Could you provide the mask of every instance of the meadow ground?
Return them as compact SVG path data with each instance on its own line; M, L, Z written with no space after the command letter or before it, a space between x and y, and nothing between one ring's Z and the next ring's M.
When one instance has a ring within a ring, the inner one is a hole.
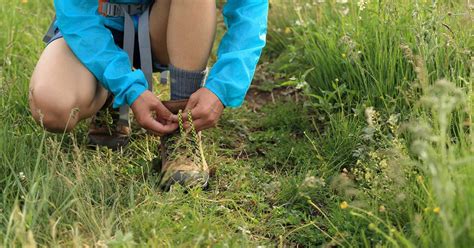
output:
M70 134L56 135L44 132L31 118L27 102L29 77L43 48L41 38L53 14L51 1L33 0L0 0L0 190L0 247L23 246L81 246L140 247L144 246L287 247L470 247L474 242L474 147L472 65L472 4L468 1L348 1L272 0L267 47L246 104L240 109L226 111L218 127L204 133L207 158L214 171L209 191L193 190L186 193L179 186L167 193L160 192L156 185L157 176L150 164L157 156L158 138L147 136L135 124L132 144L117 153L104 148L86 149L87 122Z

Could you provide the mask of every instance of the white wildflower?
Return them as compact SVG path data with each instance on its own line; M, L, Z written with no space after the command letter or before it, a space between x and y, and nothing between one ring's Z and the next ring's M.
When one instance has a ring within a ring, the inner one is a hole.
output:
M309 86L309 84L305 81L301 81L303 82L298 82L296 86L294 87L299 90L308 88Z
M392 114L387 121L388 124L392 126L397 126L400 116L400 114Z
M316 176L306 176L301 186L301 187L306 188L310 188L308 189L319 187L317 186L321 186L324 187L326 184L324 180L325 179L319 178L314 177Z
M363 11L366 7L369 1L367 0L360 0L358 3L358 4L360 11Z
M374 122L376 118L377 113L374 109L373 107L369 107L365 109L365 112L366 120L369 126L374 126Z
M347 16L349 13L350 9L347 7L345 7L341 9L340 12L343 16Z

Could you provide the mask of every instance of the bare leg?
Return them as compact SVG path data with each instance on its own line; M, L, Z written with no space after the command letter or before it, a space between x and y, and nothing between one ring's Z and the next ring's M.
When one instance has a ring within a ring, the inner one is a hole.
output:
M203 70L206 66L215 36L216 22L216 11L215 0L168 0L169 12L167 21L159 18L161 4L155 4L150 19L150 30L155 58L159 58L161 63L167 62L172 65L170 69L171 83L170 81L171 100L186 99L199 89L205 74ZM178 181L181 185L206 187L209 177L209 170L206 162L199 164L189 158L189 153L184 154L180 151L172 151L181 159L175 160L163 156L162 171L165 175L159 186L165 189ZM164 138L162 142L162 152L166 154L172 150L172 139ZM163 50L166 46L168 58L162 59ZM162 36L166 29L166 39ZM163 0L157 0L161 2L164 6ZM156 39L161 33L162 37ZM155 53L162 51L161 55ZM179 106L184 108L185 104ZM196 149L197 154L200 149Z
M159 59L161 63L169 62L175 66L182 69L192 71L203 70L206 66L215 36L216 24L216 9L215 0L162 0L157 2L152 11L150 19L150 31L152 39L152 46L155 57ZM167 48L167 57L163 50ZM166 37L163 36L166 26ZM165 12L169 8L169 15Z
M155 58L162 64L166 65L170 64L167 43L167 30L169 14L171 0L160 0L155 2L150 14L150 34L152 45L152 51Z
M61 38L48 45L41 56L31 78L29 99L31 112L36 121L41 124L48 130L54 132L62 132L72 130L80 120L87 118L93 115L100 109L107 99L108 92L100 85L92 74L82 64L75 56L67 45L64 39Z

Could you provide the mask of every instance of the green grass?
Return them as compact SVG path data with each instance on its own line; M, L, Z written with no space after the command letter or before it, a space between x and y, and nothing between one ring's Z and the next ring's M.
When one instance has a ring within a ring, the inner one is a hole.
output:
M248 104L237 110L226 110L219 127L204 134L208 162L215 172L208 191L175 189L168 193L159 192L156 182L157 176L149 164L157 156L158 138L146 136L136 127L131 145L122 151L114 152L103 148L94 150L86 149L87 122L70 134L56 135L47 133L35 124L29 112L27 98L29 77L44 46L40 41L50 19L53 7L49 1L31 0L27 2L0 0L0 95L0 190L0 247L37 245L44 246L110 246L115 247L172 246L254 247L258 246L303 247L328 246L361 247L469 247L474 241L474 189L472 182L474 176L472 62L472 26L466 1L372 1L361 11L355 0L343 5L332 1L271 1L269 40L263 59L271 65L259 69L257 77L266 88L281 87L280 82L300 89L299 102L278 100L255 111Z
M268 55L276 61L272 68L292 79L284 83L302 88L310 99L306 103L318 111L326 130L315 140L321 143L321 155L326 161L331 157L349 183L349 193L336 192L349 203L349 215L359 217L358 224L366 225L360 236L349 235L353 245L373 246L379 242L392 246L459 247L468 246L474 237L470 227L473 223L469 212L473 209L471 193L472 186L464 180L473 176L460 171L473 169L472 126L473 103L472 98L472 30L468 1L399 1L360 1L313 3L309 1L296 1L290 6L284 1L273 1L270 23L275 23L270 32ZM334 217L330 220L343 226L351 222ZM338 147L345 151L330 156ZM326 133L331 133L331 140L323 139ZM376 217L366 211L377 212ZM338 238L336 231L332 236Z

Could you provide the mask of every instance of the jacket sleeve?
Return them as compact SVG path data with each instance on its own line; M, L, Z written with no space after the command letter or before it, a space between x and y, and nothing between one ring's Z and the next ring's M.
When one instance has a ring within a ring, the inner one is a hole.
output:
M110 30L105 27L104 22L105 18L98 13L98 0L54 0L56 11L57 20L56 24L69 47L82 64L95 76L102 85L114 95L114 107L118 107L126 104L131 105L147 88L147 82L144 73L140 70L132 70L127 54L115 44Z
M228 0L223 10L224 19L227 27L227 31L220 44L217 54L217 60L210 72L205 87L217 95L224 105L228 107L237 107L241 105L244 99L254 75L256 66L259 60L262 50L266 43L267 22L268 14L268 0Z

